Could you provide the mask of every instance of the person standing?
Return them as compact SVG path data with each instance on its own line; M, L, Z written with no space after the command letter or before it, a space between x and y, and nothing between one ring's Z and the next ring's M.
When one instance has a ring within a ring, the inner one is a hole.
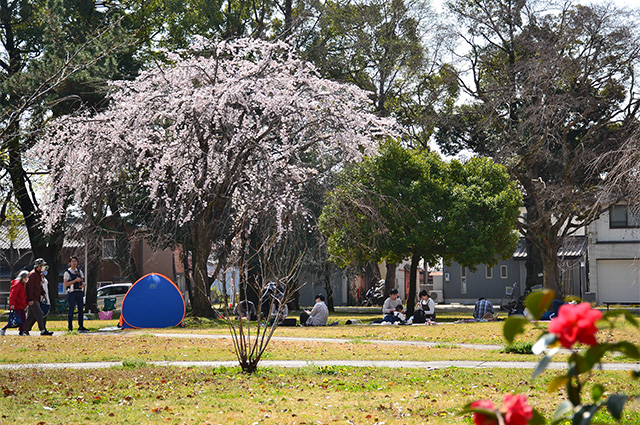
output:
M72 256L69 261L69 267L65 272L63 278L63 286L67 292L68 316L68 331L73 331L73 318L76 305L78 310L78 332L87 332L88 330L83 326L84 314L84 289L86 285L84 281L84 277L82 271L78 269L78 257Z
M19 335L24 336L24 329L26 318L25 310L27 306L26 291L25 287L28 277L28 272L23 270L24 271L19 272L17 277L11 283L9 299L9 307L22 320L22 324L19 327ZM7 323L0 331L0 336L4 336L7 328L9 327Z
M42 336L49 336L53 335L53 332L48 331L45 326L43 313L40 306L40 301L44 291L42 287L43 272L47 265L44 259L39 258L34 261L34 269L28 274L28 278L26 284L27 307L26 314L26 322L24 328L23 334L28 336L31 329L37 321Z
M41 302L40 305L43 312L43 318L45 327L46 329L48 315L51 309L51 305L49 295L48 285L48 281L46 277L48 273L48 268L43 271L42 282L43 294L41 298Z
M315 297L315 305L311 311L304 310L300 315L300 321L301 325L306 326L325 326L327 323L329 315L329 310L325 303L325 297L321 294L317 294Z

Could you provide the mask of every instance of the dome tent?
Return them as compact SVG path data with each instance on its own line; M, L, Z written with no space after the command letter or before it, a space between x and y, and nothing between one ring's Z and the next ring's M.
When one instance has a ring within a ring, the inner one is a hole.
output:
M155 273L150 273L137 280L126 294L122 304L121 314L119 326L124 329L129 328L162 328L182 325L186 309L184 299L179 289L173 281L165 276Z

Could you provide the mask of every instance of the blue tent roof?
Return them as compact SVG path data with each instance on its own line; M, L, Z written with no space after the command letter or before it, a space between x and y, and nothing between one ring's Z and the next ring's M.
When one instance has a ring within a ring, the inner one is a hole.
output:
M122 311L120 324L122 328L161 328L181 325L186 309L182 294L174 282L165 276L156 273L152 273L144 276L134 283L127 293L122 303Z

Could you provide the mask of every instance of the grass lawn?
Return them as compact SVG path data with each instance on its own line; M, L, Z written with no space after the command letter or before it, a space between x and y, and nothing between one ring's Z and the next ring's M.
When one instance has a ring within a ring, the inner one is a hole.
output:
M296 369L264 368L252 376L240 374L234 367L217 369L134 366L86 371L74 370L40 371L34 370L0 371L0 388L5 397L0 397L0 423L77 424L146 423L195 424L376 424L472 424L470 417L457 416L462 404L481 398L488 398L500 404L504 392L519 392L527 395L530 403L549 418L562 398L546 392L546 385L554 375L549 371L533 382L529 381L530 371L497 369L487 370L467 370L451 368L442 370L311 367ZM611 391L638 392L638 382L629 380L624 373L599 373L595 382L604 383ZM623 424L638 424L640 420L637 407L626 412ZM604 415L598 419L611 422L611 418Z
M531 404L549 417L563 397L545 392L547 384L558 372L548 371L534 381L530 380L532 370L450 368L441 370L327 367L285 368L262 368L253 376L242 375L237 368L204 368L154 367L143 363L154 360L235 360L230 340L216 337L229 334L228 328L221 322L187 318L184 328L157 330L132 330L109 334L96 331L103 327L114 326L118 321L86 321L84 325L93 331L87 334L66 333L66 319L53 315L47 327L57 333L54 337L0 337L0 363L25 363L111 361L122 362L122 367L94 370L0 370L0 424L21 422L44 424L99 423L252 424L256 423L317 424L341 423L364 424L386 423L471 424L471 418L455 415L466 402L487 397L499 404L504 392L519 392L528 395ZM440 326L375 326L345 325L345 320L357 318L363 323L379 317L377 310L367 314L342 313L330 316L340 325L321 328L277 328L275 336L320 338L316 341L272 341L263 359L274 360L424 360L537 361L538 356L506 353L500 350L480 350L456 348L453 343L504 345L501 322L453 324L465 313L445 311L439 315ZM640 384L630 379L628 372L598 372L593 378L612 392L640 393ZM613 333L601 330L598 339L640 341L637 329L622 323ZM626 409L624 424L640 424L640 409L635 404ZM434 347L378 344L387 340L436 342ZM530 325L522 339L532 343L542 331ZM167 334L193 334L179 339ZM613 422L611 418L604 416L597 420ZM562 361L567 357L557 355L553 360ZM612 356L605 361L624 361Z

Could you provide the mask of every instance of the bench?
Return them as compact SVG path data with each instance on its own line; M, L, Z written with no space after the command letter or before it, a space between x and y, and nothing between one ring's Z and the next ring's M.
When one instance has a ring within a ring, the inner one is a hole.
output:
M610 305L630 306L636 306L640 308L640 302L606 302L602 303L605 304L607 308L607 311L609 311Z

